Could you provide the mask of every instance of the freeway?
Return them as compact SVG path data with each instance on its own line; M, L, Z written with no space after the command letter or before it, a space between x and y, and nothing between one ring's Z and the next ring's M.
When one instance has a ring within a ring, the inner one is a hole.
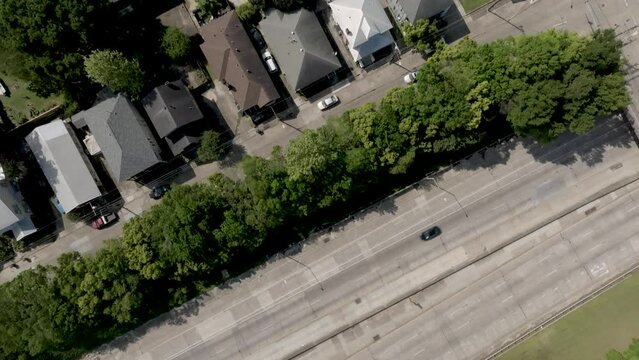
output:
M553 222L589 202L636 179L639 166L639 154L626 125L614 119L600 124L588 134L578 138L569 136L545 146L529 142L511 141L471 158L437 178L439 189L425 179L420 188L411 190L392 198L310 242L299 252L272 261L261 269L226 288L215 289L194 302L146 325L96 353L119 359L283 359L299 355L305 357L341 359L360 351L367 351L387 340L381 335L401 333L407 325L392 318L393 310L406 299L426 289L437 288L443 294L454 295L455 287L441 286L443 278L456 279L463 273L479 274L477 261L491 253L543 226L553 227ZM418 240L419 231L437 223L445 233L429 243ZM491 348L495 343L482 343L473 350L458 350L459 343L453 351L464 354L480 354ZM548 304L533 301L530 306L547 309ZM463 212L451 194L455 194L463 207ZM381 316L392 321L374 321ZM189 309L194 309L191 316L183 314ZM315 351L333 346L329 351ZM517 247L520 240L509 246Z

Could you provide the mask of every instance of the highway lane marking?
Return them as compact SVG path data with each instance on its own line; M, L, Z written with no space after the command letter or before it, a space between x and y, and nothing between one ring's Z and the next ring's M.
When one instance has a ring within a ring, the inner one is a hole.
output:
M201 344L211 339L230 328L236 327L248 319L256 315L267 311L274 306L298 295L308 289L316 285L314 281L310 281L303 284L294 289L282 298L265 308L261 308L241 318L234 324L222 329L203 340ZM377 254L403 240L403 236L400 240L388 243L392 239L402 236L407 232L437 215L444 212L447 208L444 208L422 221L395 235L379 245L371 247L373 249L378 248L382 245L387 245L376 251L371 251L373 255ZM396 217L392 220L359 237L345 246L349 246L354 242L356 242L372 233L377 231L382 227L388 226L388 223L393 223L403 219L406 216L412 214L414 208L413 208ZM472 197L477 193L494 184L502 179L522 170L532 164L540 164L534 160L519 168L486 185L464 198ZM525 176L509 182L504 187L508 186L518 181L552 165L548 162L543 164L537 168L535 172L530 172ZM338 273L342 272L358 264L362 261L369 259L371 257L367 257L343 269L329 273L329 276L325 277L324 281ZM547 157L552 153L560 150L564 147L580 138L574 138L568 142L557 147L545 153L543 157ZM601 138L609 135L611 131L607 131L598 135L585 142L581 146L591 143ZM468 206L483 200L501 189L496 190L487 194L468 204ZM322 261L343 249L343 247L322 258L317 262ZM199 345L195 344L175 355L178 356ZM623 125L618 125L613 130L621 129ZM453 207L457 204L452 204L447 207ZM458 209L452 213L458 212ZM179 334L173 337L181 336ZM301 270L299 273L305 272ZM313 267L313 264L308 265ZM296 290L304 289L300 291Z
M531 165L541 165L532 171L521 177L506 183L505 185L467 204L469 206L485 199L497 192L503 191L504 188L520 181L525 178L531 177L538 172L547 168L554 166L560 166L546 160L550 159L550 155L561 151L565 147L583 139L576 137L561 145L544 153L543 156L535 157L524 165L491 182L470 194L463 197L460 201L471 197L487 188L497 184L497 182L527 168ZM255 315L263 313L267 311L271 308L302 293L308 289L317 285L314 280L305 283L289 291L286 296L280 299L267 307L259 309L243 317L231 325L219 330L200 342L200 344L205 342L212 339L221 333L231 328L236 327ZM423 220L393 236L378 245L371 247L371 254L375 255L385 250L403 240L406 233L435 217L451 207L457 207L457 204L451 204ZM406 216L413 215L414 207L409 210L406 210L403 214L397 215L390 221L381 225L321 258L314 263L316 264L339 252L346 246L350 246L352 243L357 242L382 228L401 220ZM614 131L619 129L624 130L623 124L621 123L601 133L582 143L579 148L581 148L602 138L610 135ZM347 270L365 260L371 259L369 256L339 271L327 272L328 276L324 277L321 281L325 281L332 277L337 273ZM172 359L185 353L199 345L195 344L169 357ZM159 344L149 349L152 350L190 330L189 328ZM601 124L592 130L599 130L605 127L605 124ZM561 153L557 158L568 156L572 156L572 154ZM303 273L308 270L298 270L293 276ZM237 303L216 314L219 314L227 311L238 303ZM438 195L435 195L430 201L446 193L442 192ZM452 213L440 218L441 219L460 211L456 210ZM402 236L399 240L392 242L389 241L396 238ZM239 303L247 301L251 298L247 298ZM540 163L543 158L546 162ZM267 291L273 287L270 287L264 290ZM418 204L417 208L422 208ZM313 262L309 266L313 267Z

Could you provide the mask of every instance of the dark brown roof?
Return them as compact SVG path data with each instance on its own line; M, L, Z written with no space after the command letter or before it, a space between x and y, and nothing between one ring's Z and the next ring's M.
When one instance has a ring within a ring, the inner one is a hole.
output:
M255 106L262 107L280 97L248 35L234 10L220 17L204 25L200 31L205 42L200 46L215 76L219 79L226 82L233 94L237 103L242 111Z

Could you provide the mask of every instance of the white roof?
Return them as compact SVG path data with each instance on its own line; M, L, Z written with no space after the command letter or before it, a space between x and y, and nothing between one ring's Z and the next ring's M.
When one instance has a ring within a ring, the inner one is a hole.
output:
M388 44L388 39L393 39L388 31L392 29L392 25L378 0L334 0L329 4L332 10L333 18L342 30L348 41L348 48L356 61L380 49ZM372 39L375 43L379 43L379 47L365 44ZM384 41L377 40L378 36L384 38Z
M58 119L48 124L37 127L27 136L26 140L63 209L65 213L87 202L100 196L101 194L84 158L64 123Z
M0 234L10 230L14 237L18 240L27 235L36 231L36 230L30 218L30 212L27 205L24 202L21 195L17 190L13 188L9 182L0 180Z

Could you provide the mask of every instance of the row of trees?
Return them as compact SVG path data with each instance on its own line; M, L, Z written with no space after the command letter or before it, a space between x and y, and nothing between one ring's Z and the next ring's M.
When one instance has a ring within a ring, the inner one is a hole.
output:
M174 187L160 204L125 224L123 235L93 256L64 255L58 265L25 272L0 289L0 358L74 358L84 351L184 301L218 281L222 270L240 271L249 267L267 253L283 247L311 228L343 214L372 193L384 190L400 174L427 167L424 159L442 158L465 150L494 136L492 129L513 129L517 134L547 141L566 131L584 133L593 125L596 116L617 111L628 103L620 68L620 46L612 31L597 32L590 38L566 32L551 31L534 36L509 38L484 45L465 40L452 47L441 46L420 70L416 85L390 91L378 105L370 104L349 111L316 130L307 131L291 142L285 152L276 147L269 159L248 156L241 162L244 179L236 181L217 174L204 184Z

